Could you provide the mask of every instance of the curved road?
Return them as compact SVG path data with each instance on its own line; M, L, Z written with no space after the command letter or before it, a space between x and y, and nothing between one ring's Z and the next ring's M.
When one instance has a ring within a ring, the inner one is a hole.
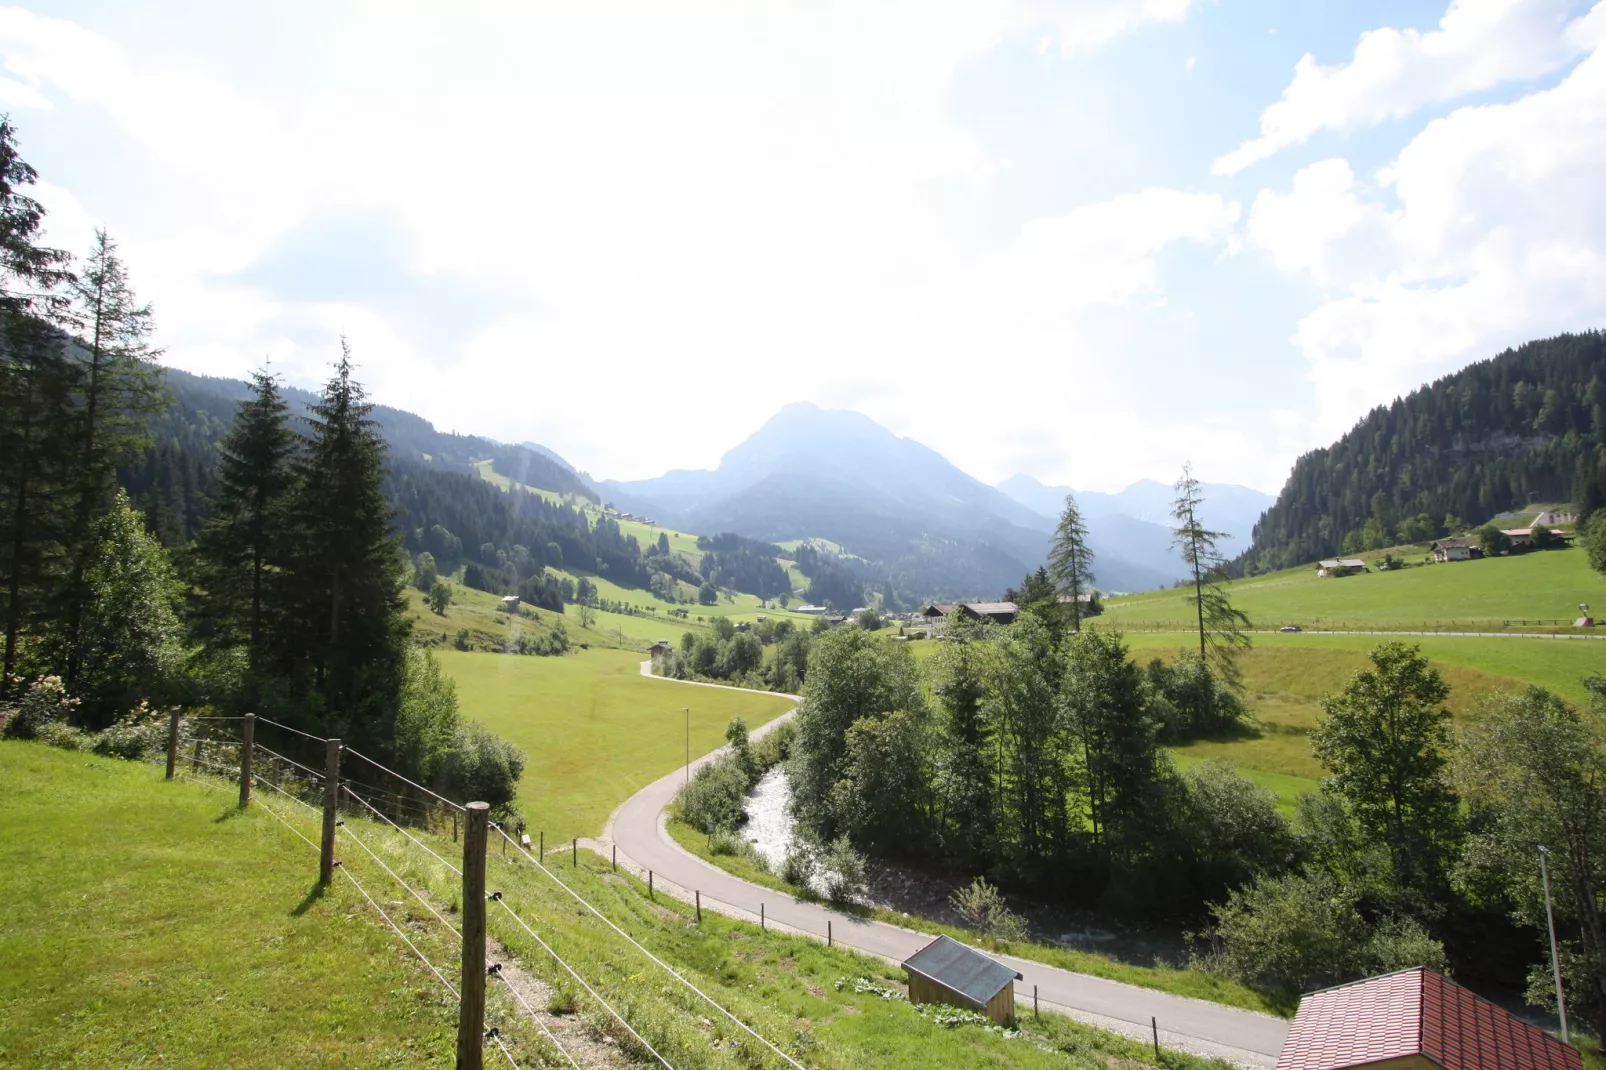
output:
M680 769L643 788L614 812L603 837L618 848L621 862L642 876L651 871L655 887L689 901L701 891L704 906L748 921L757 921L762 907L767 924L825 939L829 929L834 940L853 949L900 963L933 938L927 934L846 914L741 880L682 849L667 834L665 810L688 774ZM1016 983L1016 1007L1023 1011L1032 1004L1034 985L1040 1004L1090 1023L1148 1041L1152 1019L1158 1023L1161 1044L1258 1068L1274 1066L1289 1025L1278 1018L1093 977L1009 956L995 956L1017 969L1025 980ZM756 738L791 715L789 711L753 733ZM692 771L722 752L715 751L693 763ZM722 686L667 680L691 686ZM643 675L650 675L650 663L643 663Z

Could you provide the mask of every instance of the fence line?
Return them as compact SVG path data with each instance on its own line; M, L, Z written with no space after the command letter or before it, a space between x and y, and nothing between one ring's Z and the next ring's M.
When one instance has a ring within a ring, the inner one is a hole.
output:
M449 806L461 812L465 810L464 806L446 798L372 759L365 756L354 750L347 748L346 753L356 757L439 800Z
M258 724L267 724L293 733L319 743L328 743L327 739L312 734L259 716L258 719Z
M368 802L347 788L347 794L383 820L399 831L410 840L448 868L461 877L463 873L462 869L452 864L442 857Z
M669 1070L674 1070L673 1066L630 1026L627 1020L604 999L565 961L504 901L499 892L494 897L496 902L560 965L606 1010L660 1063Z
M501 981L518 1003L522 1005L529 1014L531 1019L569 1064L577 1070L581 1070L574 1059L540 1018L534 1009L512 983L503 974L499 967L495 971L496 978Z
M642 945L600 911L563 882L540 861L536 859L499 826L495 826L499 834L572 897L651 960L757 1040L798 1070L805 1070L797 1061L751 1027Z

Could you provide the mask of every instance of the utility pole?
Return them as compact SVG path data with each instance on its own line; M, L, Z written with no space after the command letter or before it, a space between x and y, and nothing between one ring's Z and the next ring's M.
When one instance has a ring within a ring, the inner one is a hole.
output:
M685 781L688 786L689 784L689 708L683 706L683 712L686 716L685 723L685 754L686 758L685 765Z
M1555 931L1547 864L1548 848L1541 844L1539 851L1547 917L1547 921L1553 970L1553 976L1557 998L1561 1032L1561 1038L1564 1043L1570 1043L1569 1033Z

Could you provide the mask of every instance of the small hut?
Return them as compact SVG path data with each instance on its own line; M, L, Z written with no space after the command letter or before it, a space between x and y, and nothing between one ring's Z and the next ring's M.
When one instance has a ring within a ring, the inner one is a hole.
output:
M939 936L904 962L910 1002L916 1004L942 1003L980 1012L999 1025L1012 1025L1015 1017L1013 984L1023 976L1012 968L946 936Z

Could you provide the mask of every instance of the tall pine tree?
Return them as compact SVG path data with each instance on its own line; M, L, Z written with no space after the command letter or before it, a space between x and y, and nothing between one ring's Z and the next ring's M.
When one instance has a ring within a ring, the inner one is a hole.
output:
M388 753L402 680L409 623L404 613L405 557L391 525L392 511L383 490L386 449L360 384L353 379L349 348L342 339L342 355L319 403L313 406L308 447L299 462L284 513L286 528L275 555L283 590L269 651L287 673L293 694L310 702L317 720L330 731Z
M60 288L71 279L69 254L38 243L45 210L22 191L37 181L37 173L20 157L10 121L0 117L0 600L5 635L0 694L18 668L23 628L40 613L42 601L59 572L71 517L63 492L71 476L76 367L68 358L59 322L67 304Z
M1094 556L1088 545L1088 530L1073 494L1068 493L1055 532L1048 560L1048 571L1056 586L1060 595L1067 597L1073 631L1080 631L1080 621L1084 614L1084 597L1090 594L1095 577L1092 569Z
M1190 465L1186 465L1175 487L1173 542L1189 569L1194 592L1190 599L1196 610L1200 657L1226 680L1237 684L1236 651L1250 646L1250 638L1242 629L1249 627L1248 615L1232 607L1224 585L1226 578L1224 561L1216 545L1227 534L1206 529L1202 521L1200 511L1204 501L1198 480L1193 476Z
M91 527L110 502L116 465L133 459L146 444L149 417L166 403L155 360L161 353L148 343L152 327L150 307L137 300L115 243L103 228L95 231L95 245L68 287L72 300L71 317L79 337L71 352L79 363L80 386L74 496L77 504L70 537L70 574L59 593L56 613L65 625L59 630L63 641L53 658L70 691L74 689L87 651L82 629L86 609L94 596L84 580L91 556L97 552Z
M281 504L290 486L297 439L288 422L288 408L279 391L277 380L264 370L251 374L251 398L240 402L232 428L218 446L217 490L212 501L212 515L196 544L202 590L195 628L205 648L214 655L244 648L249 679L242 699L252 704L263 665L266 614L269 607L269 564L281 535Z

